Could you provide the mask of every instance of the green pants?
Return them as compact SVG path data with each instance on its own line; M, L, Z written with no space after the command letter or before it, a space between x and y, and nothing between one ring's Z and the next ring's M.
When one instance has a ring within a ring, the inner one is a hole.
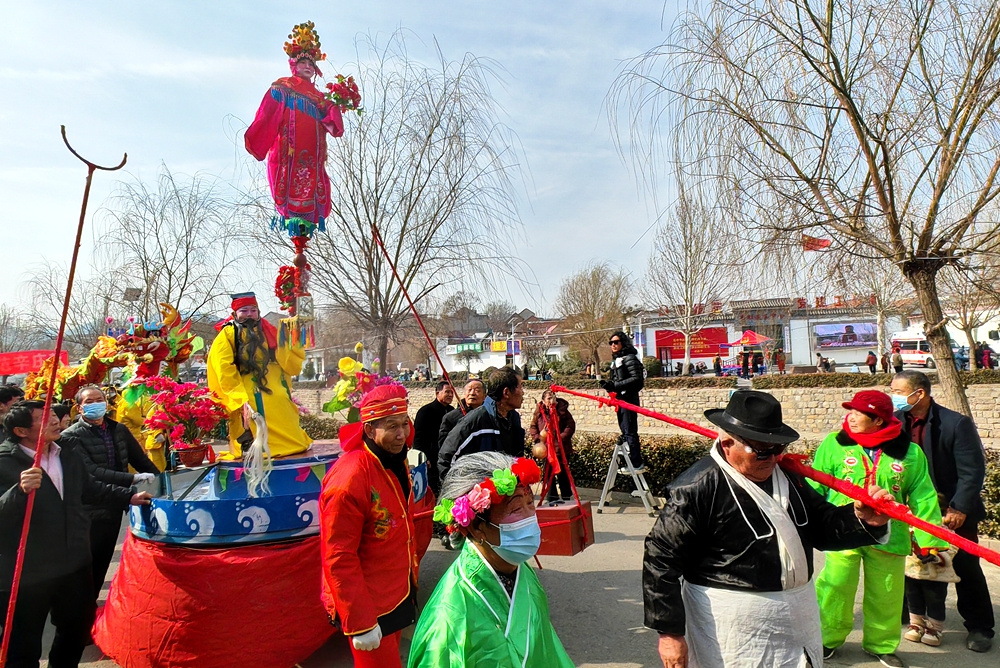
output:
M827 552L825 566L815 581L821 619L823 646L833 648L843 645L853 626L854 604L862 563L864 567L863 623L862 648L874 654L894 653L900 642L901 628L900 624L904 593L905 557L880 551L871 547L833 552Z

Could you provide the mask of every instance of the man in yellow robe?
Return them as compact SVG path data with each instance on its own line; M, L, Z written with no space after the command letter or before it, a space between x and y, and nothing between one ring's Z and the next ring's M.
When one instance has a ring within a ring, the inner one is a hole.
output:
M290 340L289 345L278 345L276 328L261 317L254 293L232 295L233 318L222 325L207 357L208 387L217 394L231 414L229 420L230 458L242 457L242 444L248 444L256 434L256 425L244 421L244 405L263 415L267 425L268 443L272 457L302 453L311 446L311 438L300 428L298 407L292 402L290 378L301 372L305 356L304 348L296 341Z

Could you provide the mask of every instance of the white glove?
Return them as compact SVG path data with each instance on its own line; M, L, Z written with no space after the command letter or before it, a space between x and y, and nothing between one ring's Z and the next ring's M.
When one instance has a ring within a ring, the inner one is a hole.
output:
M377 625L373 629L363 634L352 636L352 643L354 648L361 651L372 651L378 649L382 636L381 626Z
M156 474L148 473L135 473L133 480L133 484L138 484L146 482L150 482L156 479Z

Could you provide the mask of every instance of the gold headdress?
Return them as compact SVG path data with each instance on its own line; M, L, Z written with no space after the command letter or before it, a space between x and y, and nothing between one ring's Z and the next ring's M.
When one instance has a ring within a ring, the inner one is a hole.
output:
M326 55L321 50L321 44L313 22L309 21L296 25L288 36L289 42L284 42L284 51L293 62L305 58L311 59L314 63L325 60Z

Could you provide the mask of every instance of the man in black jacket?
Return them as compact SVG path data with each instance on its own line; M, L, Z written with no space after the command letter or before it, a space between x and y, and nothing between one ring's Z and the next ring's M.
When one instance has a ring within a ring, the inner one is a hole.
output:
M455 459L463 455L483 451L498 451L514 456L523 456L525 449L525 431L521 425L520 417L516 409L520 408L523 401L523 384L520 374L510 367L503 367L492 372L486 380L487 396L483 405L467 413L448 435L440 449L438 460L440 479L443 482Z
M903 428L911 442L919 444L927 458L929 471L940 499L943 524L965 538L978 542L978 523L985 518L985 508L981 496L985 477L985 457L982 443L975 424L971 418L939 405L931 399L931 382L923 372L908 370L896 374L891 384L892 399ZM989 590L978 558L960 549L954 556L953 565L960 582L956 584L957 608L964 620L968 633L966 644L969 649L978 652L986 652L991 648L995 622Z
M829 503L799 477L776 468L778 458L799 435L783 423L779 401L764 392L740 391L734 393L726 409L706 410L706 418L722 429L710 455L695 463L667 487L667 502L645 543L643 582L645 625L660 633L659 652L665 666L687 666L689 653L699 666L718 668L733 665L804 665L803 652L818 666L822 661L822 643L815 591L811 585L813 549L840 550L887 541L886 517L858 503L837 508ZM869 490L876 499L889 495L874 485Z
M612 360L609 380L601 382L601 386L609 393L615 392L617 399L635 405L640 405L639 392L643 389L645 377L644 368L636 350L632 344L629 336L619 330L610 336L609 343L612 353ZM640 448L637 423L637 413L623 409L616 412L621 433L629 449L629 458L633 467L641 472L645 469Z
M436 497L439 493L440 485L436 463L438 458L438 436L442 420L448 413L454 410L452 403L455 394L447 381L442 380L437 383L436 388L435 399L421 407L417 412L413 422L414 436L413 448L424 452L428 460L428 483Z
M442 420L438 436L438 453L448 435L469 412L483 405L486 397L485 385L481 379L470 379L463 388L463 396L460 400L463 410L452 411L446 414Z
M77 451L90 475L101 483L126 487L153 479L158 471L127 427L106 417L107 401L101 389L93 384L78 389L75 399L80 411L80 419L63 432L60 441L62 447ZM85 508L91 520L90 531L90 545L92 553L93 596L98 597L114 554L123 518L122 508L117 503L90 504ZM129 465L139 473L129 473Z
M88 641L95 610L90 563L89 522L83 503L112 505L120 509L149 503L149 495L126 488L101 484L89 475L78 454L55 443L60 434L58 419L51 413L47 424L42 422L44 403L36 401L16 403L4 418L4 424L11 437L0 445L0 619L4 618L10 595L14 566L29 492L34 492L35 498L13 624L7 668L36 668L42 652L42 635L49 613L56 631L49 656L49 665L55 668L76 667ZM34 468L33 461L40 431L44 448L40 468Z

